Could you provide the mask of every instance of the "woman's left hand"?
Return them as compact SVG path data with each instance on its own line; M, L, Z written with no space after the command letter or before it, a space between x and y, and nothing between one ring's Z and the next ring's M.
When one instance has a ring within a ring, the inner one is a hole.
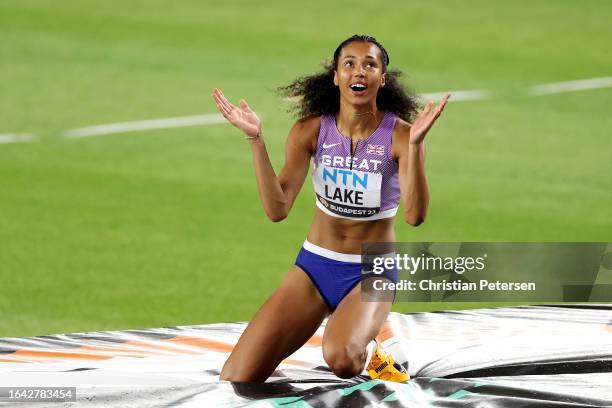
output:
M449 93L443 98L438 106L435 110L432 110L433 106L433 102L429 101L421 113L417 117L410 129L410 144L419 144L423 142L427 133L441 114L451 94Z

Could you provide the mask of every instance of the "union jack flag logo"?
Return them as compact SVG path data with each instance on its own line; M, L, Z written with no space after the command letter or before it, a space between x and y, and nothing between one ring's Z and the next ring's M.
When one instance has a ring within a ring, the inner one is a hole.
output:
M376 145L368 144L367 149L367 154L371 154L384 155L385 147L386 146L380 145Z

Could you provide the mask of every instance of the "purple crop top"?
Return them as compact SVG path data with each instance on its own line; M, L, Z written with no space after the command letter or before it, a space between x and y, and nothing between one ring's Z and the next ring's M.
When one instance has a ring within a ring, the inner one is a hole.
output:
M351 154L351 139L342 135L338 130L334 115L322 116L316 151L313 157L314 171L312 176L316 198L316 204L322 211L331 216L359 220L373 220L395 216L398 207L400 195L398 176L398 164L391 158L392 133L394 128L396 117L392 112L385 112L383 119L377 129L368 137L357 142L355 154Z

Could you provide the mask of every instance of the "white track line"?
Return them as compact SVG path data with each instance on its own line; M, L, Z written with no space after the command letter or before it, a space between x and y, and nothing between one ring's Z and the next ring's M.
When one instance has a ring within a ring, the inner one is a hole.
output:
M64 132L63 136L67 138L79 138L120 133L160 129L213 124L226 122L222 115L218 114L203 115L155 119L106 124L71 129ZM612 77L596 78L538 85L528 88L528 94L533 96L612 87ZM450 102L491 99L493 95L490 91L482 90L460 90L458 91L450 91L451 95ZM28 142L33 140L34 136L30 134L0 134L0 143ZM437 101L444 97L448 92L437 92L417 95L421 99Z
M7 143L26 142L32 141L34 139L34 135L30 134L0 134L0 143L3 144Z
M596 78L563 82L544 84L533 86L528 89L528 94L534 96L577 91L596 89L612 87L612 77L603 77L599 78Z
M220 114L209 114L205 115L191 116L169 118L165 118L127 122L116 123L97 125L67 130L63 135L65 138L81 138L94 136L146 130L171 128L202 125L218 123L222 123L226 121L224 117Z
M419 99L423 99L437 101L443 98L447 93L451 93L450 102L490 99L492 97L492 93L490 91L482 90L467 90L465 91L454 91L431 93L427 93L418 95Z

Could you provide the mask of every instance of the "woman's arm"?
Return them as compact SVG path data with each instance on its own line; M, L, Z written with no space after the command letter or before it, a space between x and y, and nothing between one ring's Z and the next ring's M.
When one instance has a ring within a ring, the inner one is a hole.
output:
M303 184L308 171L310 160L316 146L316 138L318 134L320 123L320 118L310 118L295 123L288 135L285 152L285 163L279 175L276 175L270 161L263 138L250 139L256 178L260 197L266 214L274 223L286 219Z
M417 226L423 223L425 219L429 202L429 194L425 170L425 150L424 141L416 145L410 144L410 126L404 122L398 126L397 134L394 138L394 143L397 147L398 157L399 175L400 195L404 208L404 219L409 225Z
M289 133L286 146L285 164L278 178L274 171L267 152L261 130L261 121L244 100L240 100L240 108L231 104L219 90L215 89L213 93L213 98L219 110L229 122L244 132L251 146L252 155L259 194L266 214L274 223L286 218L302 186L308 171L310 159L315 149L321 119L317 117L303 120L296 122Z
M414 226L422 224L425 219L429 202L429 194L425 172L425 149L424 140L427 133L442 112L450 96L448 93L436 109L432 110L434 102L429 102L423 111L416 119L412 126L401 120L397 127L397 135L393 138L397 148L392 149L397 152L399 170L400 192L402 201L404 205L404 218L406 222Z

